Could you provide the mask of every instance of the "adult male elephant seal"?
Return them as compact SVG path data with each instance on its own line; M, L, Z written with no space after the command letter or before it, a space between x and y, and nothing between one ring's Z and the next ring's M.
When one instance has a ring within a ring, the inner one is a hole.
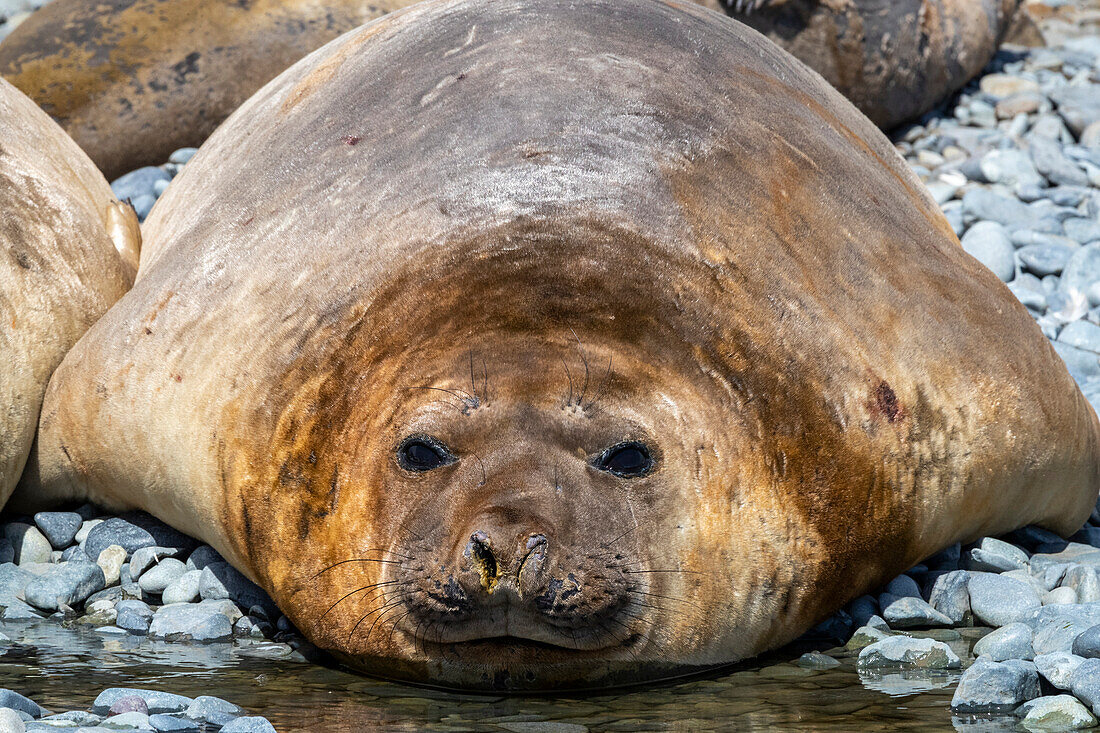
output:
M1009 30L1022 0L720 0L732 16L756 28L821 74L879 126L889 128L925 113L975 76L990 61Z
M486 688L581 687L640 681L727 663L784 643L844 603L950 543L1034 523L1068 534L1082 525L1097 496L1100 425L1053 350L1007 287L963 251L933 201L879 131L816 74L748 28L691 4L639 0L430 0L341 37L280 75L218 129L153 211L136 286L70 352L49 386L34 467L22 489L42 500L91 499L116 508L140 507L209 542L265 589L309 639L371 673L445 685Z
M130 287L137 264L138 226L132 210L116 201L101 173L72 140L22 93L0 79L0 366L0 506L7 500L21 474L33 440L48 379L70 347Z
M175 148L200 145L216 126L258 89L300 58L345 32L416 0L90 0L55 0L33 14L0 44L0 74L26 93L55 118L111 179L138 166L163 162Z

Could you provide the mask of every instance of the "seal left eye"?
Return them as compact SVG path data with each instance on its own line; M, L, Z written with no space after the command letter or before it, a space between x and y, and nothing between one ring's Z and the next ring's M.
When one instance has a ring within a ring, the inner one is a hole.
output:
M414 436L405 439L398 449L398 461L402 468L409 471L419 472L428 471L454 462L458 459L438 440L425 436Z

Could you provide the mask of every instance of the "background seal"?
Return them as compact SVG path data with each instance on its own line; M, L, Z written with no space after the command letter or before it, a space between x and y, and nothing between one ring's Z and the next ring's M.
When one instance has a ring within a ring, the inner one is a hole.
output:
M140 237L134 211L116 200L103 176L71 139L24 95L8 83L0 79L0 365L0 472L0 505L7 500L21 474L36 431L42 398L50 376L72 344L130 287L137 264Z

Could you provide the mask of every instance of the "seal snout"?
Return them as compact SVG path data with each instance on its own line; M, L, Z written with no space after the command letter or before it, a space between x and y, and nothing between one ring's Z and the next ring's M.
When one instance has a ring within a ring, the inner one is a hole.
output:
M526 597L537 591L540 584L540 576L547 557L548 540L544 534L533 532L520 541L519 545L512 557L498 557L494 551L490 534L484 530L477 530L472 534L463 554L479 575L481 588L492 595L503 580L515 589L520 598Z

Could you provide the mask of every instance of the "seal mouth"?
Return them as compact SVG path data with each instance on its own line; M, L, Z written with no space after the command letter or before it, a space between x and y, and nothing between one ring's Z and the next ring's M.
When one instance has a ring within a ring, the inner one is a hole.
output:
M452 621L444 624L420 624L418 628L404 631L416 642L463 647L473 649L549 649L574 652L594 652L613 647L618 647L637 636L633 631L624 625L618 626L606 623L589 626L575 627L555 624L536 614L518 606L487 609L479 617L456 623Z

